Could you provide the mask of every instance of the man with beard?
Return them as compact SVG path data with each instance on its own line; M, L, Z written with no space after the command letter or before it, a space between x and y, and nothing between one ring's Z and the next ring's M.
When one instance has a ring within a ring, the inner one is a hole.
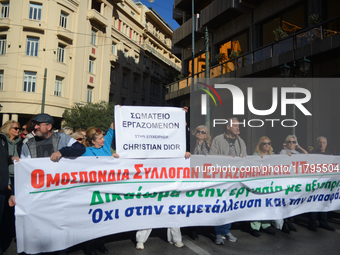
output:
M52 132L52 128L54 121L52 117L48 114L40 114L31 120L35 122L34 131L36 135L35 137L29 139L22 149L21 158L23 159L27 158L31 158L50 157L51 161L58 162L61 157L74 157L81 156L86 150L85 146L78 142L74 139L67 135L63 133L58 133Z
M74 157L81 156L86 150L85 146L69 136L64 133L57 133L52 131L52 127L54 123L53 118L48 114L39 114L31 120L35 123L34 127L34 131L36 135L28 140L26 144L23 145L20 159L35 158L50 157L51 161L58 162L61 157ZM12 206L16 205L14 194L9 198L9 205ZM60 255L66 255L66 250L62 250L54 253Z

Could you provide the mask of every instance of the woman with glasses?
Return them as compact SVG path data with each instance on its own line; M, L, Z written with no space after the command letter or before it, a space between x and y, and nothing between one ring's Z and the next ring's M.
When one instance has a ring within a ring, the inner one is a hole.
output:
M20 157L22 145L23 145L22 140L19 134L20 130L20 125L17 121L11 120L7 120L1 128L1 132L0 137L1 142L8 152L9 156L11 156ZM12 185L14 185L14 166L13 164L9 166L9 173Z
M288 135L285 140L285 145L286 143L287 148L281 150L280 154L287 154L290 156L293 154L307 154L309 153L298 144L297 137L294 135ZM289 218L284 220L285 221L283 227L282 231L286 233L292 233L289 231L294 231L296 232L297 230L293 224L292 223L292 218Z
M288 135L285 140L285 142L286 146L288 147L282 150L281 150L280 154L286 154L290 155L295 154L307 154L309 153L298 144L297 137L294 135Z
M113 156L117 158L120 157L116 154L111 154L111 144L113 139L115 135L114 127L114 123L112 122L108 131L104 137L101 129L94 127L90 127L86 132L86 142L85 140L86 152L81 156ZM105 246L104 247L105 238L100 238L93 240L89 241L84 244L84 253L87 255L96 255L95 249L99 250L100 252L105 254L109 252Z
M270 228L271 226L271 221L252 221L254 222L250 222L251 229L250 234L256 237L260 237L261 235L259 231L262 226L263 232L264 232L271 235L275 235L275 232ZM274 154L271 144L271 140L268 137L264 136L260 138L253 155L259 155L262 157L265 155L270 155Z
M78 142L83 144L84 146L85 144L85 138L83 134L79 132L75 132L71 135L70 135L71 137L78 141Z
M1 144L7 152L8 156L14 159L19 159L23 143L20 134L20 125L17 121L11 120L7 120L1 128L0 140ZM7 204L4 208L3 215L3 219L0 236L2 236L2 240L0 240L1 245L4 247L8 245L9 246L12 240L15 235L15 223L14 212L13 208L8 208ZM8 183L8 188L14 189L14 165L10 164L6 170L9 172L9 179L4 181ZM7 202L10 195L7 189L6 200Z
M211 142L211 138L207 127L203 125L199 125L193 132L193 135L196 136L196 143L195 148L193 154L205 155L209 153L209 150Z

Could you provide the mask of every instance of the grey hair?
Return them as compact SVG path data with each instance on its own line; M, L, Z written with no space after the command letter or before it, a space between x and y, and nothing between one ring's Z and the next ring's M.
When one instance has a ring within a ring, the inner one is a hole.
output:
M327 142L327 138L323 136L321 136L317 138L317 142L319 142L320 139L323 138L326 140L326 144Z
M298 142L297 137L294 135L288 135L285 140L286 146L288 142L290 138L296 139L295 140L297 144Z

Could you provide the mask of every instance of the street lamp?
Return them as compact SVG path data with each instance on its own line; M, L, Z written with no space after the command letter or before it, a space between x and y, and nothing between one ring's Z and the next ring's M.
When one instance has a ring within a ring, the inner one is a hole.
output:
M292 69L293 73L292 74L293 78L297 78L295 59L293 62L293 68L292 68L285 63L284 65L280 67L281 78L282 77L286 78L289 77L291 69ZM311 61L304 56L304 58L298 62L300 71L302 72L304 76L308 73L311 63ZM296 107L294 103L293 108L293 118L295 121L296 117ZM295 135L295 126L293 126L292 129L293 135ZM296 97L296 93L294 91L293 95L293 99L297 98ZM296 87L296 85L294 82L293 87Z
M280 67L280 68L281 77L288 78L290 74L290 70L294 71L293 72L293 74L292 74L294 78L297 78L296 71L296 65L294 60L293 64L293 68L292 68L285 63L284 65ZM304 77L308 72L310 68L311 62L311 61L304 56L304 58L298 62L299 66L299 70L304 74Z
M298 62L299 64L300 70L304 75L305 76L309 70L311 63L311 61L304 56L304 58Z

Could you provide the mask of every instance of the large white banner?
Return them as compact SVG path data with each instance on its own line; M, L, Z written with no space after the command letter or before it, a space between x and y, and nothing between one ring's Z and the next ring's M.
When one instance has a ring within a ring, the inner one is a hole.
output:
M115 120L116 142L116 152L123 158L156 158L179 157L184 156L186 149L185 118L185 112L182 108L166 107L151 107L129 106L123 106L115 105Z
M91 239L115 233L150 228L194 226L210 226L245 220L269 220L280 219L310 211L330 211L340 209L339 190L340 178L339 169L340 157L316 155L311 156L301 155L276 155L268 157L250 156L244 158L235 158L224 156L193 156L187 160L183 157L174 159L116 159L112 157L80 157L76 159L61 159L59 163L51 162L49 158L27 159L15 164L16 205L16 227L18 252L35 253L60 250Z

